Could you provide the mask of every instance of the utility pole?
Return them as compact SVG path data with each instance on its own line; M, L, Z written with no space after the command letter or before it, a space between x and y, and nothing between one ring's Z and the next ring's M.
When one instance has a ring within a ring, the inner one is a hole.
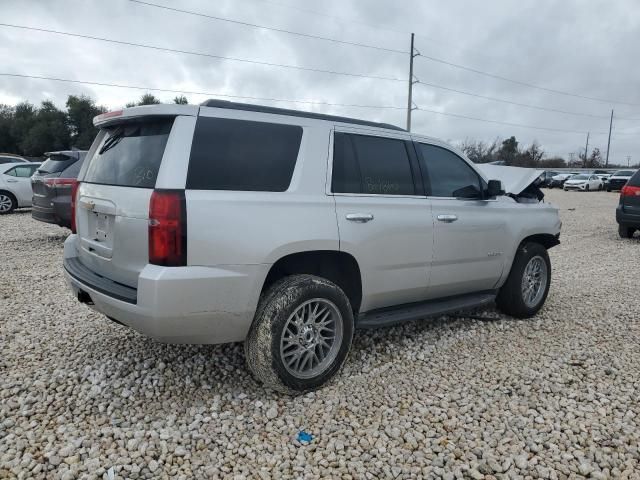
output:
M414 62L414 58L418 55L414 47L414 40L415 34L411 32L410 53L409 75L408 88L407 120L406 125L407 131L411 131L411 127L412 111L415 109L413 105L412 95L413 85L418 82L414 80L413 68Z
M584 155L583 168L586 168L587 156L588 149L589 137L590 132L588 132L587 135L586 140L585 151Z
M610 125L608 139L607 152L606 157L606 161L605 166L608 167L609 157L610 144L611 140L612 127L612 123L614 111L612 108L610 120Z
M627 163L628 167L630 167L630 163L631 157L629 154L626 158L627 158Z

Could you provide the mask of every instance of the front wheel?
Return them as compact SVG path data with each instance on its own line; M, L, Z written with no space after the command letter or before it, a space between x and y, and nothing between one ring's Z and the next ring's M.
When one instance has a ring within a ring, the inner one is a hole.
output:
M514 317L521 318L529 318L535 315L543 306L549 291L551 276L551 263L546 248L538 243L529 242L522 245L518 248L510 273L505 283L501 288L496 299L497 304L501 311Z
M342 290L335 284L323 278L311 275L292 275L278 281L263 295L245 343L245 354L248 367L255 377L269 388L287 393L300 393L318 388L330 380L338 371L346 360L353 336L354 318L350 302Z
M590 185L586 185L585 190L588 191L590 190Z

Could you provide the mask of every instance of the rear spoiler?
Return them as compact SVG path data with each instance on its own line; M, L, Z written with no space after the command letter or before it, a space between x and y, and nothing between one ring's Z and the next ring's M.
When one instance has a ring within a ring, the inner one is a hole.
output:
M94 126L99 127L103 127L112 124L120 123L124 120L133 119L140 117L159 116L176 116L180 115L187 116L197 116L199 111L200 106L192 105L164 104L157 104L155 105L148 105L126 108L107 112L94 117L93 122Z

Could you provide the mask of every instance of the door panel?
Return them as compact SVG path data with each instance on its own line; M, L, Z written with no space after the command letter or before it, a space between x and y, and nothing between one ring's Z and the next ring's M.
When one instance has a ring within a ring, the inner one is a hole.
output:
M362 311L424 300L427 296L429 266L431 259L433 240L433 226L430 202L424 198L335 195L336 210L340 239L340 249L354 256L360 266L363 286Z
M492 289L501 276L507 245L506 217L500 211L495 201L465 200L431 197L431 201L434 219L434 255L431 271L431 278L429 286L429 298L435 298Z

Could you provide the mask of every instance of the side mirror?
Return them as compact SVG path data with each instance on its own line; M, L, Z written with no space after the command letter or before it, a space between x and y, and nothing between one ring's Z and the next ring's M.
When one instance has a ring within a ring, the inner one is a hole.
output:
M506 194L505 193L502 187L502 184L500 180L489 180L488 183L487 192L487 196L490 198L502 195Z

